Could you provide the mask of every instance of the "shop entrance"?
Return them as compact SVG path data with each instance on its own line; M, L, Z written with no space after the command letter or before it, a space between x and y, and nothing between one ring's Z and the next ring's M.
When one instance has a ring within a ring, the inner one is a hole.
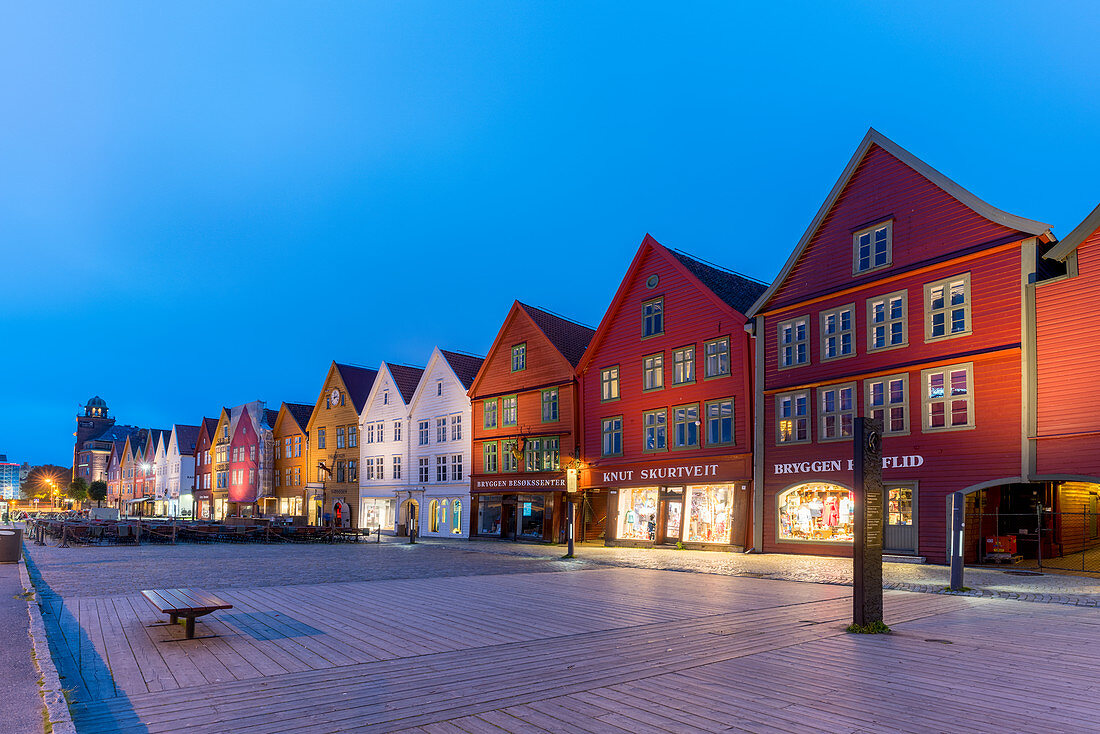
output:
M682 536L684 499L682 487L669 487L660 489L658 500L657 544L667 544L671 545L681 541Z
M918 550L918 541L916 520L917 492L915 485L886 485L886 514L883 541L883 549L888 552L902 554L916 554Z

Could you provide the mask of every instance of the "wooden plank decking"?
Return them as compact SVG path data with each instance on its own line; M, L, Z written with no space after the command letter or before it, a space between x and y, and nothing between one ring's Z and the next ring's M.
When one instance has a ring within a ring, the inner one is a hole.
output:
M602 569L566 573L496 575L226 590L217 593L235 609L205 618L218 637L164 645L158 640L183 634L177 627L146 628L157 614L136 593L110 598L69 600L56 613L62 671L75 693L74 717L79 732L340 732L572 732L607 733L765 731L1087 731L1100 718L1095 610L898 592L886 595L887 618L897 635L856 637L843 631L851 613L850 588L638 569Z

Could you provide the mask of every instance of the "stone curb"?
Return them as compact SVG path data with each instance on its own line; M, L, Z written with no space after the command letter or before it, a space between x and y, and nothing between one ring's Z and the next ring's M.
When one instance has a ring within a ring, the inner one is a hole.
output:
M38 592L30 580L23 557L19 562L20 579L23 587L34 592L35 598L28 603L30 630L35 656L35 663L42 677L41 690L50 723L55 734L75 734L76 732L58 674L50 653L45 627L40 608L37 602Z

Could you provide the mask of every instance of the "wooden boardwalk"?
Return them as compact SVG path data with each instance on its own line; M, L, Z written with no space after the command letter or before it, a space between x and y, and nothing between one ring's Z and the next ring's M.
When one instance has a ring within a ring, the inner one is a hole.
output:
M160 618L137 594L68 600L54 610L55 657L75 694L74 717L79 732L494 732L645 732L1100 731L1100 675L1096 674L1100 622L1094 610L902 592L887 593L887 619L897 632L889 636L849 636L850 588L642 569L601 569L565 573L496 575L224 590L217 593L235 608L199 620L200 634L215 632L218 638L183 640L180 627L146 627Z

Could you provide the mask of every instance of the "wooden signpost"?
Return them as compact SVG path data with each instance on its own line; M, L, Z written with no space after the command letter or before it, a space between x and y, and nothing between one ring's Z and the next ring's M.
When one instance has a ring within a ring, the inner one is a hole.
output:
M856 417L853 440L854 456L855 526L854 550L853 623L862 627L883 622L882 583L882 568L884 491L882 477L881 420Z

